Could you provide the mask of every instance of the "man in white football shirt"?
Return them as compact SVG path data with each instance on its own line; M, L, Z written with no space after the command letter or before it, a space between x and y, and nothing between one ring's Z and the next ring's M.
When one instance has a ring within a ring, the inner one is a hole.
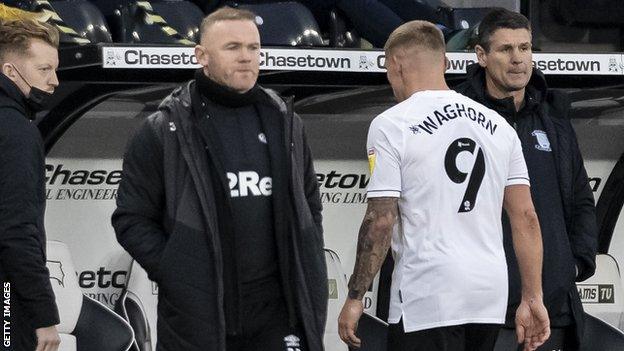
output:
M492 350L501 325L504 321L507 302L507 274L500 217L503 206L512 222L514 246L522 275L522 302L518 308L516 320L518 341L527 350L534 350L550 336L549 319L542 300L541 277L542 255L541 233L530 195L528 175L518 136L505 120L492 110L449 89L444 79L446 65L444 41L441 32L430 22L414 21L402 25L393 32L385 46L387 74L398 104L375 118L370 127L367 146L372 175L368 188L368 207L359 234L356 263L349 284L349 295L339 318L339 330L342 340L358 348L362 342L354 333L363 310L362 299L383 261L390 244L395 262L390 298L388 351L411 350Z

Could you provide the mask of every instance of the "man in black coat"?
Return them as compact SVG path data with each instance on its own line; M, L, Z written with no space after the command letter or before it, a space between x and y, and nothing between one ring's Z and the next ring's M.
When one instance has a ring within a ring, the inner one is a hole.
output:
M124 158L123 175L112 220L119 242L159 285L157 350L216 350L322 350L328 291L321 222L321 205L316 177L301 121L287 104L273 92L256 85L260 56L260 41L254 14L244 10L223 8L206 17L201 26L201 45L196 46L195 54L202 67L195 73L195 79L177 89L162 102L158 112L149 117L130 143Z
M480 24L477 50L478 63L468 67L468 80L457 87L457 91L497 111L515 128L521 141L531 181L531 192L542 230L544 258L543 263L543 284L544 302L548 309L553 333L550 340L539 350L577 350L582 337L583 327L583 310L574 281L583 281L594 274L597 243L597 231L594 200L575 134L568 117L569 102L561 93L547 89L543 74L532 67L531 30L528 20L523 15L498 8L486 16ZM518 267L512 246L508 217L503 217L504 236L508 265L510 292L506 326L510 328L514 326L514 312L520 299Z
M45 185L43 141L33 121L35 112L41 109L58 84L55 71L58 66L58 32L49 25L28 20L8 21L0 19L0 62L2 73L0 77L0 280L3 292L2 304L4 333L2 348L9 350L57 350L60 341L55 325L60 322L46 264L45 250L46 244L44 225L45 195Z

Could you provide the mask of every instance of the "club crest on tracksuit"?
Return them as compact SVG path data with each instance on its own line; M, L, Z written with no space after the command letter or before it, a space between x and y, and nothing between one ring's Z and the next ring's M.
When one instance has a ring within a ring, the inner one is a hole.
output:
M547 135L544 131L540 130L534 130L531 134L536 137L537 143L535 146L535 148L541 151L551 152L552 150Z

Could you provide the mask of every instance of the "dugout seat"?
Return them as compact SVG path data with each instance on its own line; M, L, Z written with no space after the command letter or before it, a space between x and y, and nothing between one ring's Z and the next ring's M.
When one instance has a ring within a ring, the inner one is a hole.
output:
M620 330L624 330L624 294L619 266L613 257L607 254L600 254L596 256L596 270L594 275L585 281L577 283L577 287L579 291L585 312L590 314Z
M584 351L619 351L624 350L624 333L620 330L589 314L586 313L584 322L585 324L585 329L583 341L580 349Z
M451 30L457 30L468 29L477 26L484 17L488 13L493 9L489 7L482 7L484 8L477 7L459 8L442 6L437 9L441 22Z
M256 4L242 4L237 7L249 10L255 13L262 44L268 46L324 46L324 44L318 24L309 9L300 3L292 1L282 2Z
M109 24L115 42L126 43L171 44L194 45L197 38L201 21L203 17L203 13L197 6L190 2L182 0L152 1L117 0L91 0L101 10Z
M160 1L152 1L151 3L155 12L162 15L166 22L178 31L181 35L187 39L195 42L199 42L199 27L204 17L202 10L193 3L189 1L175 0L162 0Z
M59 41L62 46L68 45L85 44L90 43L90 40L82 36L69 24L64 20L48 0L6 0L1 2L7 6L34 13L37 20L48 23L54 27L59 31ZM98 14L95 14L91 17L96 18Z
M50 4L67 25L73 29L80 36L87 39L92 43L98 43L103 42L107 43L112 42L112 37L104 16L97 7L90 2L85 0L64 0L62 1L52 1Z
M115 311L127 321L128 321L134 331L135 337L135 341L132 349L136 351L154 351L156 344L156 328L157 314L158 292L156 283L150 281L144 269L134 260L128 274L128 278L126 286L115 306Z
M346 276L343 271L338 255L333 250L325 249L325 256L327 269L329 294L328 303L328 321L325 327L324 344L327 349L336 351L347 350L347 346L342 341L339 336L336 320L346 299L348 293Z
M329 350L347 350L347 346L339 337L336 321L348 294L347 280L338 256L333 250L325 249L325 254L328 276L328 287L329 291L328 306L328 321L325 328L324 345ZM365 312L362 316L358 324L358 329L356 334L362 341L362 347L357 350L362 351L386 351L387 329L387 323Z
M359 48L361 45L361 39L340 9L332 9L329 14L329 46L334 47L352 47Z
M60 324L56 326L62 340L59 351L126 351L130 349L134 336L130 325L112 311L99 302L84 295L79 287L75 269L68 248L64 243L57 241L47 241L46 249L47 253L47 267L50 273L50 280L55 296L60 318Z

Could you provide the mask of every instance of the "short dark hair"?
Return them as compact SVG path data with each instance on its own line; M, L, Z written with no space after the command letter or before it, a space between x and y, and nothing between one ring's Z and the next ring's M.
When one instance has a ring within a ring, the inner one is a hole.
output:
M57 29L46 23L40 22L35 19L24 18L22 19L0 19L0 63L4 63L6 59L7 54L11 53L15 53L19 55L26 55L32 40L41 40L53 47L58 49L59 43L59 33Z
M248 10L244 9L235 8L224 6L213 12L209 15L205 17L202 21L200 25L200 37L203 37L204 34L208 29L210 27L216 23L222 21L250 21L256 24L256 15L252 12Z
M479 45L487 52L490 48L490 38L495 31L502 28L509 29L526 29L531 33L531 26L529 20L523 15L519 13L513 12L503 8L495 8L487 14L482 20L478 28L477 43Z

